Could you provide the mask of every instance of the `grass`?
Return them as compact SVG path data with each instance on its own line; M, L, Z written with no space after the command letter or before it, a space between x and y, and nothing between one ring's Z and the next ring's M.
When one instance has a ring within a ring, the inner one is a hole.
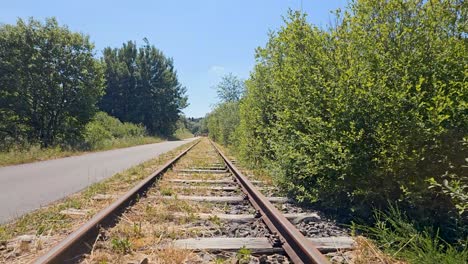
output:
M17 164L26 163L35 161L39 161L64 157L70 156L78 153L74 151L69 151L63 150L59 147L51 148L41 148L38 146L33 146L27 149L13 148L8 151L4 152L0 152L0 166L12 165Z
M178 139L185 139L194 137L194 136L187 128L183 128L183 129L180 128L176 130L174 134L174 137Z
M73 219L65 215L60 213L63 210L71 208L78 209L82 208L82 200L75 198L69 198L60 203L49 207L45 209L41 209L35 212L23 216L18 219L12 224L8 224L0 226L0 241L4 241L23 234L27 234L42 235L42 234L70 228L72 223Z
M240 264L246 264L250 262L251 250L244 246L238 250L236 254L237 262Z
M19 148L13 148L5 152L0 152L0 166L20 164L38 161L41 161L78 155L90 152L91 151L75 150L66 150L59 147L43 148L35 145L25 149ZM146 137L130 137L108 140L104 141L99 146L92 149L91 152L108 150L129 147L139 145L162 142L163 139L155 137L144 136Z
M168 247L168 248L161 249L156 251L156 263L167 264L175 264L192 263L192 258L194 261L194 254L192 251L185 249L180 249Z
M163 139L158 137L145 136L143 137L135 137L117 138L104 142L103 145L98 148L92 150L99 150L99 151L112 149L129 147L138 145L149 144L158 143L163 141Z
M128 238L114 238L111 240L112 248L115 252L117 252L123 254L130 253L132 245Z
M396 207L391 206L388 212L375 211L375 216L376 224L371 226L353 224L354 229L361 231L371 238L388 257L395 259L403 260L408 263L431 263L454 264L463 264L467 263L468 257L468 240L460 241L458 245L451 245L442 240L438 235L437 231L433 231L428 229L422 231L418 230L412 222Z

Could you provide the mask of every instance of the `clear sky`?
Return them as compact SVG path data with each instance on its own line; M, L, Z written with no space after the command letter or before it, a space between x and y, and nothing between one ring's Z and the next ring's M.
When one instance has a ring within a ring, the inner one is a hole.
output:
M0 0L0 23L14 24L18 17L25 18L32 16L40 20L52 16L56 17L61 25L67 25L72 30L88 34L95 44L97 55L101 56L104 46L118 47L128 40L133 40L142 45L144 37L174 60L180 82L187 88L190 106L183 110L188 117L201 117L211 110L213 104L217 101L214 86L223 74L231 72L246 80L255 62L254 58L255 48L266 44L269 30L277 30L283 23L282 16L286 15L288 8L295 10L302 10L307 13L309 22L325 28L334 18L330 11L339 8L343 9L346 5L347 0L301 0L282 0L162 0L146 1L134 0L130 1L112 0L77 0L73 1L59 0Z

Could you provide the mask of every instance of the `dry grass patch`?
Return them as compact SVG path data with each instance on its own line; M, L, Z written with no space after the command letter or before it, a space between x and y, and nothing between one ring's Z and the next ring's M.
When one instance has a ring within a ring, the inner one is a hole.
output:
M154 255L155 255L155 262L159 264L172 264L195 263L202 263L196 254L189 250L169 247L167 248L161 249L156 251Z
M208 139L205 138L200 141L200 143L196 146L182 159L178 162L176 168L181 169L185 169L207 167L212 167L216 163L222 163L221 157L217 154L216 150L212 147Z
M128 263L135 260L146 258L153 263L179 263L178 261L188 260L192 252L182 250L166 248L164 246L170 244L172 240L177 239L205 236L209 236L212 232L209 227L205 226L190 224L199 220L195 216L194 212L198 212L201 208L200 204L194 204L179 200L166 200L158 198L144 198L122 215L118 224L114 227L105 231L105 235L101 240L96 243L94 251L82 263L98 263L104 259L113 263ZM173 253L178 251L181 255L174 259L175 262L168 262L167 254ZM183 213L178 215L175 213Z
M406 262L393 258L387 254L383 253L373 242L366 238L361 236L357 236L359 237L355 237L356 244L356 248L353 252L354 258L348 263L359 264L405 264Z
M97 263L104 261L111 263L130 263L146 259L151 263L203 263L196 254L186 250L171 248L172 240L197 237L212 237L216 233L220 233L220 226L215 224L216 219L208 220L202 220L197 217L197 213L208 213L212 214L223 213L231 206L227 204L223 205L204 202L195 202L177 199L177 195L199 195L203 193L207 194L211 193L209 188L197 189L186 189L174 188L174 184L166 180L182 177L170 169L157 184L152 188L133 206L124 213L116 226L104 232L103 237L94 245L95 250L82 263ZM216 154L209 144L208 140L204 139L186 155L180 159L174 169L189 168L211 165L214 159L218 160ZM213 174L194 174L192 179L213 179ZM172 196L176 199L165 199L161 196Z

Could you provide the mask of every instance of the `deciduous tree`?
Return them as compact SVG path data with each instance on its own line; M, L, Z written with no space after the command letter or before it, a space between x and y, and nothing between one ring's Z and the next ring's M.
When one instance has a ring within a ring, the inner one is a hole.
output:
M0 135L3 147L19 142L38 143L45 147L56 144L75 144L80 140L84 126L92 117L96 111L96 103L103 94L103 75L100 63L94 59L93 46L88 36L70 31L67 27L59 26L58 22L53 18L46 19L44 23L31 18L27 22L19 18L16 25L1 25L0 30Z

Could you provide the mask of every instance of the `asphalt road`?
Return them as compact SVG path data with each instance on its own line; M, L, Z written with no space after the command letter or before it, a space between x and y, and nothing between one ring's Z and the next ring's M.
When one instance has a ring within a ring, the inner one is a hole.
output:
M81 190L93 183L100 181L128 168L148 160L195 139L188 139L181 141L171 141L100 152L52 160L12 166L0 167L0 223L5 223L26 213L29 212Z

